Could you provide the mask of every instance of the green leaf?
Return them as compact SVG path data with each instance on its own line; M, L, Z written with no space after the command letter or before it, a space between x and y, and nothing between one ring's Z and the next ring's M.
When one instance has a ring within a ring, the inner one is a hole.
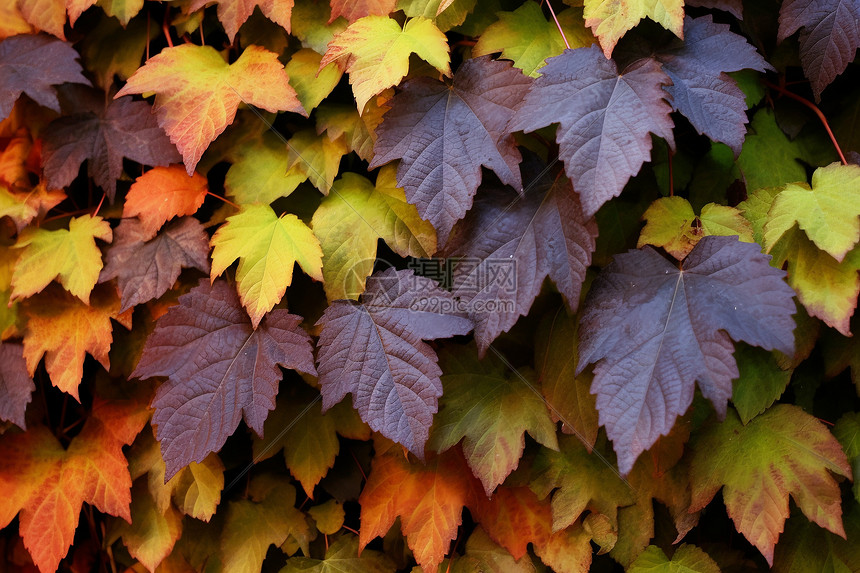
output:
M776 400L782 395L790 380L793 369L785 370L780 368L774 353L738 342L734 355L740 373L733 386L732 401L744 425L756 416L766 410Z
M774 573L806 573L810 572L849 573L860 571L860 509L856 504L844 517L846 540L816 526L799 516L794 516L788 521L784 535L776 550L773 569Z
M242 208L239 213L228 218L211 239L213 247L211 277L212 281L224 272L235 260L239 259L236 280L241 301L256 328L265 314L280 301L292 280L293 265L297 262L306 273L316 280L322 280L322 252L316 238L308 227L293 214L285 214L278 217L268 205L250 205Z
M227 172L224 184L226 192L234 201L242 205L254 203L270 204L279 198L288 196L308 177L305 173L297 170L287 174L290 163L290 157L286 144L274 133L267 131L260 136L244 141L232 151L233 163Z
M804 157L803 151L797 143L789 140L778 126L772 110L764 107L756 113L752 120L738 160L738 165L746 182L747 190L751 192L766 187L778 187L785 184L806 179L806 171L798 161Z
M290 78L290 83L295 90L303 108L308 112L316 108L331 92L341 79L342 71L338 66L331 64L321 68L320 63L323 57L312 49L302 49L292 55L285 68Z
M441 31L445 32L458 25L462 24L475 7L477 0L399 0L396 7L404 12L409 18L422 17L432 20Z
M716 562L706 553L694 545L682 544L675 552L671 560L666 555L658 546L650 546L635 560L627 570L628 573L719 573L720 569Z
M383 553L374 550L364 549L359 558L359 546L357 538L353 535L348 534L340 537L333 542L326 552L325 559L321 560L304 557L295 557L288 560L286 565L279 573L298 573L302 572L315 573L393 573L396 569L395 564Z
M835 163L815 170L812 178L812 186L802 183L789 184L776 197L770 210L765 228L765 243L772 245L797 223L817 247L841 262L860 240L860 166Z
M396 186L395 167L390 165L380 169L375 186L363 177L353 173L346 173L333 185L331 193L322 202L314 214L311 225L324 253L323 264L324 287L329 300L348 299L356 300L364 292L366 279L372 272L376 260L377 240L381 238L399 255L427 258L436 251L436 234L431 224L421 219L415 206L407 202L403 189Z
M463 453L473 473L481 482L488 497L518 465L525 446L525 432L547 448L558 449L555 428L530 368L515 372L505 363L492 354L480 361L474 344L467 347L446 347L439 355L444 393L440 400L429 443L430 447L440 453L454 446L463 438Z
M488 26L480 36L472 51L473 57L500 52L502 58L512 60L514 66L520 69L527 75L537 77L547 58L559 55L565 50L565 43L554 22L546 18L539 3L527 2L514 11L497 13L498 21ZM595 40L590 31L585 27L581 9L570 8L559 12L557 18L572 48L590 46Z
M860 412L848 412L839 419L833 428L833 434L842 445L843 449L851 464L854 478L853 491L855 499L860 503Z
M322 194L327 195L338 173L341 159L348 151L346 143L342 138L332 139L325 135L318 135L314 129L305 129L295 134L288 142L289 156L288 163L289 167L286 173L287 179L304 175Z
M320 532L326 535L332 535L341 529L344 523L345 512L341 503L334 498L320 505L311 507L308 511L309 515L315 520L317 528Z
M735 526L763 555L772 565L774 548L789 512L789 493L804 514L820 526L839 535L844 535L839 485L830 473L851 477L851 469L839 443L818 420L793 405L781 404L773 407L744 426L731 408L724 422L710 426L694 440L691 466L693 511L704 508L721 488L727 511Z

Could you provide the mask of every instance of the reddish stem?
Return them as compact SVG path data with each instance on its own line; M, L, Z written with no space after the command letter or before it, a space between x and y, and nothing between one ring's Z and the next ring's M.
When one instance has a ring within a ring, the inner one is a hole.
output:
M787 90L782 86L773 83L763 79L764 84L768 87L802 104L812 110L817 116L822 123L843 164L847 165L848 163L832 131L826 118L819 108L812 102L794 93Z
M230 205L237 209L240 209L240 206L224 197L218 195L207 190L206 193L208 195L218 199L225 203Z
M572 49L565 35L553 9L549 0L547 0L546 4L564 42L567 49Z
M170 36L168 23L169 9L167 9L162 23L162 29L166 40L169 47L173 48L174 46L173 42Z

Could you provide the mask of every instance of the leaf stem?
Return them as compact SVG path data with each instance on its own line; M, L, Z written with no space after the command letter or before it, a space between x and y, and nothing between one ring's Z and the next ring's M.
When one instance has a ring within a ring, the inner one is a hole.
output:
M162 30L165 37L167 43L170 48L173 48L174 46L173 42L170 36L169 29L168 20L169 12L169 8L166 8L164 18L162 22Z
M763 80L764 84L768 87L804 105L813 111L822 123L843 164L847 165L848 163L832 131L826 118L821 110L813 103L805 98L787 90L782 86L773 83L767 80Z
M207 190L206 193L208 195L218 199L227 204L232 206L237 209L241 209L239 205L221 196L211 192Z
M546 4L555 23L564 42L567 49L571 49L571 47L552 7L550 0L546 0Z

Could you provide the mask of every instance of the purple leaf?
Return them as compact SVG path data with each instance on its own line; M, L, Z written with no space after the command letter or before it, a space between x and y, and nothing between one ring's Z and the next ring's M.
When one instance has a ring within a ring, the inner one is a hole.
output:
M49 189L67 187L75 178L83 161L88 160L88 173L97 185L103 189L112 203L116 190L116 181L122 174L123 157L148 166L165 166L182 160L176 149L158 125L148 103L141 101L133 101L131 97L124 97L117 100L111 100L99 114L89 111L59 118L50 123L45 130L42 162Z
M652 146L651 133L664 138L674 150L672 111L662 87L672 82L654 59L642 59L633 63L619 74L614 61L606 58L598 46L570 50L548 60L509 127L513 131L533 131L555 123L560 123L556 136L566 171L581 199L585 214L590 217L608 200L619 195L629 178L638 172L643 162L649 160Z
M282 375L278 365L315 375L310 337L300 326L302 318L279 308L268 313L255 331L234 290L226 281L217 280L211 286L206 278L199 285L179 298L179 303L158 320L155 329L146 342L142 356L131 377L167 376L168 380L159 387L151 405L156 411L151 422L157 426L157 436L166 465L167 480L192 461L201 462L209 453L220 449L242 419L259 435L263 436L263 424L275 402Z
M584 217L579 199L568 179L561 173L548 172L535 181L527 174L526 179L532 181L523 199L506 188L482 190L467 217L456 227L443 256L461 260L454 270L453 294L462 301L475 325L475 336L481 357L495 337L511 328L521 316L527 314L546 276L551 278L572 310L578 307L580 291L595 245L597 226L593 218ZM532 165L530 170L536 177L542 166Z
M56 92L52 86L68 82L91 85L89 81L82 75L82 68L77 61L79 54L70 44L44 34L37 35L19 35L10 37L0 42L0 87L0 121L9 116L15 103L23 92L37 103L60 113L60 107Z
M372 429L405 446L422 460L425 444L442 389L436 352L423 341L465 334L472 329L472 322L462 314L451 311L455 303L450 293L440 288L431 280L413 275L411 271L388 269L368 277L366 290L359 302L338 299L329 306L317 324L322 326L318 346L318 369L324 410L330 408L351 392L354 406L362 418Z
M650 448L660 436L668 433L677 417L685 412L692 400L695 383L723 416L732 392L732 379L738 377L731 339L793 355L794 306L792 289L784 282L785 272L771 267L756 243L740 243L736 237L707 236L701 239L679 269L651 248L619 254L592 284L581 319L578 372L596 361L591 391L596 395L600 421L614 445L621 473L628 474L640 452Z
M734 80L725 73L749 68L760 71L773 69L742 36L733 33L727 24L714 23L710 14L696 19L686 17L684 28L684 41L676 39L666 48L658 52L655 57L663 64L663 70L674 83L663 88L671 95L673 108L686 116L697 130L713 140L725 143L738 155L744 140L747 122L745 96Z
M11 422L26 430L25 413L27 405L31 400L32 393L35 389L35 383L28 373L25 360L23 356L23 346L19 344L0 342L0 419Z
M491 168L505 184L521 189L522 183L518 166L522 158L506 126L533 81L507 62L495 61L487 57L466 60L454 76L452 85L426 77L420 77L405 83L403 91L394 97L379 129L370 169L400 158L397 176L398 184L404 188L409 202L415 204L422 218L431 222L437 230L440 242L444 243L455 222L463 217L472 204L472 199L481 180L481 165Z
M820 96L824 89L853 61L860 42L860 0L785 0L780 8L778 38L781 42L800 28L800 56L805 75L810 81L816 101L820 101Z
M742 0L687 0L685 3L686 6L693 6L721 10L729 13L736 17L739 20L743 20L743 4Z
M196 268L208 274L210 270L209 255L209 238L200 222L190 217L184 217L170 224L155 237L148 241L148 233L138 219L124 219L115 230L114 239L105 256L106 263L99 277L99 283L116 278L122 296L120 312L159 297L172 288L183 268Z

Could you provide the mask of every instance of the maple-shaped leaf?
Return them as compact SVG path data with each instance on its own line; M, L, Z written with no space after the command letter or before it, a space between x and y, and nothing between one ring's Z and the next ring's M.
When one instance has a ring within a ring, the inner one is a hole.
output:
M273 310L255 329L240 304L234 288L224 281L217 281L209 285L204 281L185 295L158 320L154 332L148 337L141 358L131 377L167 376L169 380L159 387L152 404L156 411L153 417L166 466L167 480L192 461L201 462L210 452L219 450L243 418L254 431L262 435L264 421L274 406L281 375L279 365L311 374L315 373L309 336L298 326L302 319L283 310Z
M175 148L159 129L150 104L125 97L111 102L99 110L89 110L56 119L45 129L42 162L48 185L52 189L66 187L77 177L81 164L86 160L88 164L88 174L105 192L112 202L116 192L116 180L121 177L123 158L152 166L164 166L180 160Z
M317 362L324 410L329 409L351 392L354 406L365 422L374 430L403 445L423 460L424 447L442 389L436 352L423 341L466 334L472 329L472 322L461 313L451 312L456 306L453 297L429 279L416 276L407 270L400 271L390 268L369 277L367 289L359 302L344 300L333 301L316 324L322 327L318 344Z
M592 284L580 321L579 372L588 364L597 362L592 392L596 394L600 421L613 443L621 473L629 474L638 455L671 429L677 416L684 413L692 401L695 382L721 415L732 392L732 379L738 376L731 339L792 355L794 347L793 292L784 281L785 272L771 267L756 243L740 243L737 238L712 236L702 238L678 268L651 248L619 254Z
M780 6L778 40L783 41L800 29L800 58L805 75L810 81L816 101L820 101L821 92L853 61L860 42L860 4L855 0L787 0Z
M456 449L431 459L427 464L411 463L395 451L384 454L377 453L374 457L370 474L359 498L361 509L361 521L359 548L362 549L376 537L384 536L399 516L402 532L419 565L426 571L434 571L447 553L461 523L463 507L469 505L474 497L474 486L471 473Z
M32 223L44 219L47 212L67 198L66 193L62 190L48 190L44 182L41 183L34 188L26 191L12 191L2 182L0 182L0 218L7 216L11 218L16 228L19 233Z
M772 109L763 106L754 115L740 155L737 163L749 191L770 187L777 187L793 182L807 180L806 168L798 161L804 160L805 153L798 140L791 141L779 127Z
M530 557L516 560L508 551L494 542L483 528L479 526L471 534L465 546L465 554L457 556L453 555L439 566L438 573L480 573L487 572L524 573L536 573L536 568ZM590 561L591 548L589 544L588 552ZM563 572L566 570L561 568L557 571Z
M518 166L522 158L506 126L533 82L508 63L482 57L465 61L453 77L452 85L426 77L419 77L405 83L402 91L393 98L377 132L371 169L397 159L401 159L398 169L398 184L404 188L409 202L415 204L421 217L431 222L438 232L440 241L444 242L456 221L462 218L471 206L473 197L480 183L482 165L494 171L502 182L517 189L522 189L522 180Z
M357 299L364 290L366 279L372 272L376 258L378 239L383 239L391 249L402 256L429 258L436 251L436 233L431 224L420 218L414 205L408 204L403 190L397 186L392 165L379 170L375 186L362 176L347 172L333 185L331 193L320 204L314 213L311 225L322 249L324 286L328 300Z
M789 493L805 516L825 529L844 537L839 485L829 472L851 478L851 469L839 443L819 421L794 405L781 404L771 408L744 426L734 412L730 411L725 420L706 429L693 443L693 455L691 464L692 486L692 511L704 508L720 489L729 516L739 531L773 564L773 551L789 512Z
M328 194L334 180L339 172L339 166L342 158L348 151L346 143L342 138L331 139L327 134L321 136L313 129L305 129L295 134L288 142L289 156L286 178L291 179L300 175L309 180L324 196Z
M359 111L363 110L371 97L390 87L397 85L408 71L410 54L415 53L444 75L450 76L449 49L446 36L438 29L432 21L422 17L411 18L402 26L388 16L370 15L355 21L329 43L328 48L320 64L321 69L332 62L337 62L341 69L348 73Z
M534 374L530 370L514 371L494 355L478 361L476 348L471 346L447 348L440 355L444 393L441 399L428 446L438 452L446 451L463 440L463 454L473 473L481 482L488 497L518 465L524 449L526 431L538 442L549 448L558 449L555 427L538 389Z
M121 537L131 556L139 561L150 571L154 572L172 550L177 540L182 535L182 513L171 507L161 512L147 489L146 481L136 480L131 490L130 523L117 520L111 531L107 536L108 541Z
M97 238L107 242L111 242L113 234L109 223L99 216L86 215L70 219L68 229L49 230L41 228L29 227L19 235L15 247L22 249L12 276L12 300L29 297L41 291L56 278L64 288L87 304L102 267L102 255L95 242Z
M279 198L288 196L296 189L298 185L307 179L307 173L296 170L285 176L290 167L292 158L286 145L272 131L267 131L260 136L252 138L231 149L232 164L226 174L224 185L227 194L236 202L242 205L257 203L270 204Z
M588 371L575 375L578 356L576 349L571 347L571 341L577 338L577 322L561 308L557 312L548 314L541 322L535 336L535 353L534 362L541 383L540 389L550 410L554 422L562 421L562 432L577 435L589 451L594 445L597 438L599 426L594 394L590 393L592 377Z
M133 75L115 97L154 92L156 96L154 108L159 124L182 155L188 174L192 175L199 160L208 146L233 121L240 102L256 106L271 112L286 111L305 114L276 55L259 46L249 45L232 65L227 63L212 46L183 45L165 49L152 58Z
M526 486L515 487L501 486L494 492L492 500L478 495L476 505L470 506L470 510L475 519L487 532L491 539L509 551L515 559L520 560L527 552L527 547L530 542L536 547L543 547L548 543L552 535L552 519L549 501L542 501Z
M533 131L558 122L557 140L567 173L580 196L586 215L591 216L608 200L620 194L625 184L649 158L652 145L651 134L664 138L674 150L671 111L663 86L671 84L671 80L653 59L638 60L619 73L614 61L607 59L597 46L566 51L560 56L549 59L509 126L511 130Z
M403 11L408 18L422 17L432 20L441 31L446 32L464 23L468 15L472 13L478 0L399 0L397 8Z
M295 557L288 560L281 573L298 573L302 572L317 573L388 573L396 571L396 565L386 554L379 551L365 549L359 552L359 542L356 536L349 534L344 534L333 540L327 549L323 560L314 559L306 557Z
M340 450L338 435L351 439L366 440L370 438L370 429L361 420L355 410L346 402L339 403L323 414L318 393L303 388L288 396L282 392L276 408L268 417L264 426L264 438L254 438L254 458L258 462L269 458L283 449L285 462L292 475L300 482L308 497L313 498L314 488L335 464L336 457Z
M153 431L144 430L138 437L129 452L129 469L133 480L147 474L148 495L152 498L157 511L163 515L174 507L182 513L208 523L215 513L224 487L224 466L217 454L211 452L200 464L193 462L184 468L169 481L165 481L165 464Z
M210 242L213 247L211 275L212 281L224 272L235 260L240 259L236 274L237 287L242 304L247 310L255 328L266 314L281 300L292 280L293 267L297 262L305 272L316 280L322 280L322 252L318 241L310 229L296 215L284 214L279 217L268 205L255 204L243 207L238 214L228 217L226 223L219 227Z
M204 202L208 189L207 179L196 172L190 177L180 165L174 165L167 167L157 167L148 171L136 179L127 192L123 209L123 218L136 217L141 221L140 229L144 234L144 239L148 240L153 237L163 225L174 217L194 214Z
M256 573L261 571L264 558L270 545L281 546L291 535L302 540L303 552L307 554L311 526L302 512L295 508L296 490L286 477L269 474L262 474L252 479L248 487L248 498L229 503L220 541L221 554L224 570L237 573Z
M331 10L331 15L329 19L329 23L333 22L339 17L344 17L350 24L361 18L372 15L385 16L395 11L397 0L330 0Z
M209 238L200 222L190 217L185 217L172 223L150 240L145 225L133 219L124 219L115 230L114 241L105 255L106 263L99 277L99 283L116 278L122 299L120 313L135 306L158 298L173 287L183 268L195 268L208 274L210 270L209 257Z
M92 504L101 512L130 520L131 480L122 447L131 443L147 421L150 412L135 401L106 401L95 396L91 412L80 432L65 449L47 427L36 426L21 434L8 432L0 438L0 455L4 461L0 469L0 487L4 493L0 498L0 526L5 527L19 513L19 531L34 562L43 573L54 571L72 544L83 502Z
M534 77L538 77L546 59L559 55L565 50L565 39L574 48L590 46L595 41L594 37L584 24L581 10L567 9L558 13L557 20L565 34L563 38L555 23L547 19L538 3L527 2L512 12L497 12L498 20L488 26L480 36L472 51L473 57L500 52L502 58L512 60L514 66L522 70L524 74Z
M26 429L25 413L27 405L31 400L32 393L35 389L35 384L27 369L23 353L23 346L20 344L0 342L0 420L9 421L17 425L22 429Z
M653 545L648 547L626 570L630 573L720 573L720 568L714 560L703 550L693 545L681 544L674 553L671 559L658 547Z
M85 354L90 353L106 370L110 370L109 351L113 340L111 318L121 322L127 327L131 326L130 315L121 318L118 298L113 288L100 287L94 290L89 304L85 304L56 287L52 287L26 301L22 306L22 314L27 317L27 326L24 335L24 351L28 372L32 377L44 355L46 369L54 386L78 399L78 386L82 379Z
M82 74L82 68L78 62L79 54L70 44L43 34L35 35L23 34L8 38L0 42L0 85L4 86L0 100L0 121L6 119L11 112L13 106L23 92L37 103L60 113L60 107L56 92L52 86L65 83L91 84Z
M750 223L737 208L709 203L702 208L700 215L696 216L690 203L682 197L673 196L657 199L648 208L642 216L647 222L640 235L637 247L651 245L665 249L668 253L680 260L685 258L703 236L738 236L740 241L753 242L753 229Z
M290 78L290 83L297 92L297 96L304 109L309 112L314 109L329 95L339 82L342 76L342 70L334 63L324 67L320 68L322 56L313 50L305 48L300 50L292 55L285 69Z
M574 191L569 180L561 173L541 172L542 163L531 161L525 172L531 183L524 199L517 197L509 188L500 187L483 190L476 200L474 207L455 229L442 253L446 257L466 259L454 267L453 294L460 298L475 324L476 341L482 356L496 336L512 328L520 316L527 314L546 277L554 282L569 308L576 309L585 272L590 264L598 228L593 219L584 215L578 196Z
M646 17L668 29L680 38L685 38L683 0L584 0L584 13L585 23L599 40L606 58L610 58L616 44L626 33Z
M782 538L775 551L773 569L774 573L805 573L809 571L830 571L847 572L860 570L860 512L856 504L842 516L846 534L845 539L820 528L801 516L796 511L788 521Z
M552 492L552 528L554 532L567 528L575 522L585 510L606 516L613 527L617 529L617 509L635 503L635 493L627 482L622 481L603 456L588 451L576 436L563 436L559 441L560 449L556 451L541 447L532 467L533 479L529 487L543 500Z
M843 261L847 253L853 249L860 239L860 166L835 163L814 170L811 187L804 183L789 184L775 197L764 226L764 244L772 245L796 223L807 235L818 248L826 252L839 262Z
M243 23L251 16L255 8L259 8L262 14L283 28L288 34L290 30L290 19L294 0L192 0L186 9L190 11L197 11L214 1L218 5L217 12L218 17L231 43L234 41L235 37Z
M744 425L771 406L784 392L791 378L793 369L783 370L777 360L776 352L769 353L763 350L741 344L735 349L734 357L739 367L739 375L733 385L732 402Z
M663 64L663 70L673 82L663 88L671 95L671 103L675 110L686 116L697 131L708 136L711 140L725 143L738 155L743 144L747 121L745 96L734 79L728 76L726 72L734 72L744 69L751 69L761 72L773 69L744 37L732 32L727 24L715 23L710 14L695 19L687 17L684 22L684 40L677 39L656 54L656 58Z
M848 412L840 418L834 426L832 433L842 445L843 449L849 460L852 466L852 472L854 476L860 475L860 413L856 412ZM860 479L855 478L853 488L854 497L860 504Z

